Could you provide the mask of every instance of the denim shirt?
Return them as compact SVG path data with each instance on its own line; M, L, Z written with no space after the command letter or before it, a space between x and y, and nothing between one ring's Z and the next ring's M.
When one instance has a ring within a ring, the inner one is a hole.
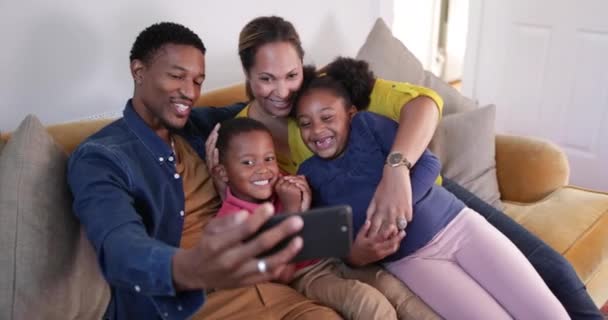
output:
M179 247L184 219L185 203L182 180L175 167L175 155L170 147L149 127L135 111L129 99L122 117L102 129L79 145L70 157L68 167L68 182L74 198L73 211L83 226L95 249L101 269L111 288L112 294L106 315L107 319L185 319L201 307L205 299L203 290L176 292L172 276L172 258ZM184 129L178 133L188 141L200 157L204 159L206 138L216 123L234 117L245 105L239 104L228 107L220 108L194 108Z

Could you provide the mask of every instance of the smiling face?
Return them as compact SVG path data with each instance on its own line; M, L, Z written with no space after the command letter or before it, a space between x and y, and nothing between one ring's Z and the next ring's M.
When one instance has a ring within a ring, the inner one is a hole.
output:
M268 132L259 130L240 133L231 137L226 151L220 165L220 174L222 178L228 185L233 195L242 200L253 202L261 202L269 199L273 193L273 188L279 176L279 170L276 159L272 137Z
M202 84L205 77L205 61L203 53L198 48L188 45L166 44L148 61L135 60L131 61L131 69L136 85L134 96L132 102L136 111L151 128L156 131L181 129L185 126L194 102L199 98Z
M254 99L253 107L258 109L257 111L270 116L282 118L288 116L291 110L295 93L298 91L302 83L303 73L302 61L295 47L289 42L272 42L259 47L256 53L253 66L247 72L247 76Z
M344 99L336 95L331 90L318 88L309 90L299 100L297 108L297 121L300 131L303 140L310 150L321 158L332 159L341 155L345 148L347 143L350 129L350 121L356 110L354 106L345 106Z

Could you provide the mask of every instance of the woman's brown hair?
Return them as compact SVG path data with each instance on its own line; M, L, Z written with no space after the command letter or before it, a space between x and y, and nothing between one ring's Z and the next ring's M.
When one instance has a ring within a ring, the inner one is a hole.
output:
M248 73L255 61L256 54L259 48L265 44L279 42L287 42L293 45L302 61L304 56L304 51L301 44L300 38L294 27L289 21L277 16L264 16L253 19L241 30L239 37L239 44L238 49L241 62L244 70ZM247 95L251 100L254 97L248 80L246 86Z

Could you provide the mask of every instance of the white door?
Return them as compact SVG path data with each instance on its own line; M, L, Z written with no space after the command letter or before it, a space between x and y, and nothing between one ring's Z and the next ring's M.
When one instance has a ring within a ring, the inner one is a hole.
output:
M572 184L595 189L608 190L608 0L472 0L470 4L469 46L467 50L463 90L466 94L478 99L481 104L493 103L497 105L497 131L510 134L534 136L547 139L560 145L567 154L570 162Z

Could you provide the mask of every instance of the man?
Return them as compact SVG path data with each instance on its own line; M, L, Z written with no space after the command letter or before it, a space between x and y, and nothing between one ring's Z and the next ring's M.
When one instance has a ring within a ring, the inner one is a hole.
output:
M183 319L191 316L204 304L201 315L211 317L251 317L257 315L266 318L337 318L336 314L327 308L317 305L285 286L270 283L257 286L246 286L276 279L289 260L302 248L302 239L294 238L286 248L262 260L254 257L301 229L303 220L294 217L252 239L248 240L273 213L269 205L249 215L243 212L223 218L210 219L221 204L203 160L205 155L204 140L216 123L232 117L241 109L242 105L223 108L191 108L199 96L205 76L205 48L199 37L186 27L172 23L159 23L151 26L140 33L132 47L130 68L135 87L133 97L127 102L123 117L102 129L81 144L69 159L68 181L74 197L74 211L84 227L97 253L101 268L112 289L112 298L106 314L107 319ZM205 289L222 289L239 288L234 290L219 290L205 298ZM270 293L262 296L261 291Z

